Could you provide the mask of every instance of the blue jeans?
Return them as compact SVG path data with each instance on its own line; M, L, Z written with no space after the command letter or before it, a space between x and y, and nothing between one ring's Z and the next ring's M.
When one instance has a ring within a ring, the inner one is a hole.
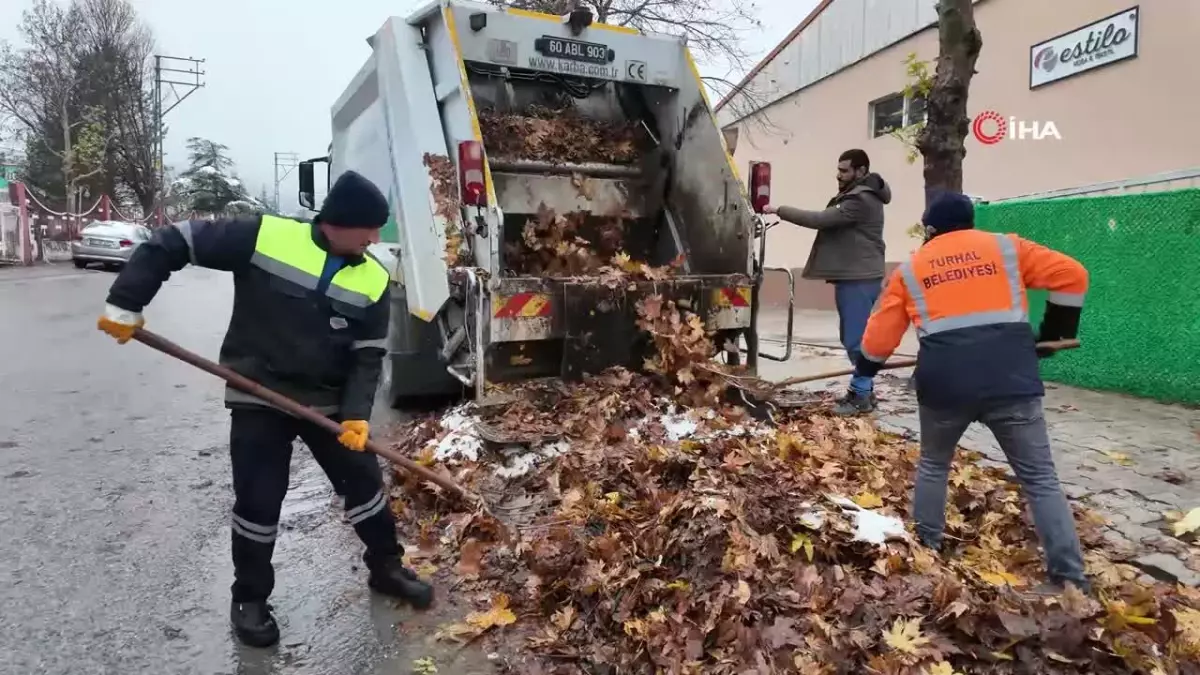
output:
M868 280L834 281L835 301L839 317L839 338L852 365L855 365L860 352L861 342L869 317L881 292L882 278ZM869 377L853 376L850 383L850 388L854 393L867 394L873 392L873 379Z
M1037 531L1043 547L1049 579L1056 583L1071 582L1083 589L1089 585L1084 576L1084 563L1072 513L1056 474L1040 397L982 405L971 408L947 410L919 406L921 452L918 467L912 508L918 536L929 547L940 548L944 528L948 478L955 450L962 435L973 421L981 422L991 430L1007 459L1030 506Z

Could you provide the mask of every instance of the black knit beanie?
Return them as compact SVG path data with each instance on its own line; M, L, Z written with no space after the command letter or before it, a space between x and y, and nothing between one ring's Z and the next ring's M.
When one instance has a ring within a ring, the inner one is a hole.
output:
M932 199L922 218L923 225L935 235L954 231L970 229L974 228L974 206L970 198L963 194L954 192L942 192Z
M372 182L357 172L348 170L339 177L327 195L314 221L336 227L379 229L384 226L389 216L389 205L387 199Z

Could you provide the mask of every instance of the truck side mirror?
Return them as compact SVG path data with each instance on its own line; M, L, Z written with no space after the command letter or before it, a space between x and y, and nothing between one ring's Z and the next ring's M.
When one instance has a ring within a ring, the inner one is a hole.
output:
M311 211L317 209L317 188L314 184L312 169L312 162L300 162L300 193L299 197L301 206Z
M312 161L305 161L298 164L299 185L298 200L301 206L310 210L315 210L315 194L314 165Z

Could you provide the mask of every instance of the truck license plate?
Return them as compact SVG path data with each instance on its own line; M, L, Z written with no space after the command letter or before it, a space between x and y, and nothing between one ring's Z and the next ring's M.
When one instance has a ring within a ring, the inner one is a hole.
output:
M535 41L535 49L541 54L546 57L566 59L604 65L610 63L615 59L615 52L603 44L580 41L548 36L544 36Z

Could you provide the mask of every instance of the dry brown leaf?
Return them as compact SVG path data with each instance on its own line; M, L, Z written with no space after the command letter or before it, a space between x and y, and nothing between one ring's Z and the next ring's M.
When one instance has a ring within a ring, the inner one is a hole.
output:
M1134 462L1131 457L1127 454L1119 452L1107 450L1100 450L1101 453L1111 459L1113 462L1122 466L1132 466Z
M561 631L569 630L574 623L577 615L575 608L571 605L567 605L553 614L550 621Z
M486 547L484 543L472 538L464 543L460 551L460 558L456 570L459 575L468 578L477 577L481 571L483 558L486 552Z
M1177 537L1181 537L1187 534L1200 530L1200 507L1191 510L1183 517L1172 524L1173 533Z
M920 628L921 620L917 619L906 620L902 619L897 619L889 630L884 632L884 639L888 646L897 651L911 655L916 655L920 649L929 643L929 639L921 634Z
M516 622L516 616L509 607L509 599L506 594L500 593L493 597L491 605L486 612L473 612L466 617L466 623L481 631L485 631L493 627L506 626Z
M882 507L884 503L881 497L876 494L868 492L863 492L854 497L853 501L859 506L866 509L872 509Z

